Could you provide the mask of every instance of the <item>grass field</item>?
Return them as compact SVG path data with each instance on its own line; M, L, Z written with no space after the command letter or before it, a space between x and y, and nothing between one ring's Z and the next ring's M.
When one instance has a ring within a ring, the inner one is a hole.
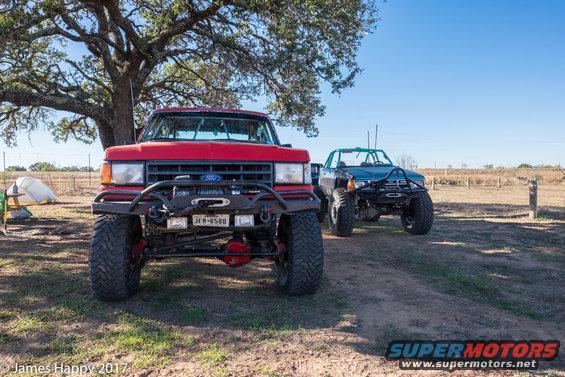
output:
M89 212L90 196L59 196L59 204L30 208L37 218L10 226L9 236L0 236L0 363L42 365L58 363L100 366L104 362L116 363L118 373L142 375L287 376L346 376L423 374L400 371L395 363L385 361L382 355L389 339L565 339L565 186L544 186L540 189L541 219L527 219L527 189L521 186L503 188L444 188L432 192L437 217L431 233L425 236L410 236L402 232L398 218L384 217L377 223L360 223L350 239L339 239L324 231L326 258L324 280L319 294L290 298L279 293L268 262L255 262L234 270L215 260L167 260L147 265L142 274L141 292L125 303L108 304L95 301L89 293L87 263L90 233L94 217ZM541 368L550 375L562 374L565 367L563 356ZM514 375L510 372L490 372L498 375ZM485 374L489 372L469 372L465 375Z

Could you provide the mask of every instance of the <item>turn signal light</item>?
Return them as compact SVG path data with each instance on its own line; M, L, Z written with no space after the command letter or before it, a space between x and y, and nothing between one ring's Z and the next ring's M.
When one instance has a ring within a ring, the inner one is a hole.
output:
M347 184L347 190L350 191L354 191L355 189L355 181L354 179L350 179Z
M100 169L100 173L101 177L100 182L103 185L107 185L111 183L112 181L112 177L111 164L109 163L103 163Z

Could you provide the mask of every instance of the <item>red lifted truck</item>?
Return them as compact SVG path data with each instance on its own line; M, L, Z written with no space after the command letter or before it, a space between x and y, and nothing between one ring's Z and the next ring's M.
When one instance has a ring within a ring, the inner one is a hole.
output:
M323 266L323 246L320 226L316 215L320 202L312 190L309 152L281 145L273 126L265 114L243 110L174 108L158 110L150 118L136 144L107 148L101 171L101 189L92 204L93 213L99 215L94 226L89 263L91 287L96 297L103 300L123 300L135 293L139 286L141 269L148 260L169 257L218 257L231 267L241 266L257 258L272 260L275 264L280 287L286 294L304 294L316 291L321 281Z

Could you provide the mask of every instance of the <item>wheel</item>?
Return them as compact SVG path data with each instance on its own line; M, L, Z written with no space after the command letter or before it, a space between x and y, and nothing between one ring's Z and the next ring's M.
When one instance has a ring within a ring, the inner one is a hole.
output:
M329 224L331 233L340 237L348 237L352 234L355 222L355 211L353 199L344 188L338 188L333 191L331 196L328 210L329 214Z
M320 209L317 213L317 215L319 223L323 223L325 219L328 208L328 201L326 197L322 191L317 187L313 190L316 195L320 200Z
M100 215L95 222L91 245L91 252L89 258L90 285L95 297L101 300L108 301L125 300L138 290L141 270L141 260L133 253L134 247L142 240L142 228L139 216L113 215Z
M433 203L428 193L423 194L412 199L407 207L402 211L401 218L402 225L405 231L413 235L420 235L427 234L432 227L434 215L433 210Z
M282 255L277 262L276 267L278 283L284 293L291 295L297 295L313 293L319 288L322 279L324 252L320 225L315 212L305 212L292 215L282 215L279 222L277 236L279 249Z

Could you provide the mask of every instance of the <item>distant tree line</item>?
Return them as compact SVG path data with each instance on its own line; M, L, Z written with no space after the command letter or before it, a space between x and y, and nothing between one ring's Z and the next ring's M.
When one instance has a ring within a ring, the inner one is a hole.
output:
M66 166L60 167L54 164L47 162L37 162L32 164L27 168L23 166L16 165L7 167L6 170L14 172L15 171L22 171L45 172L91 172L95 170L91 167L85 166L75 166L77 165L70 166Z

